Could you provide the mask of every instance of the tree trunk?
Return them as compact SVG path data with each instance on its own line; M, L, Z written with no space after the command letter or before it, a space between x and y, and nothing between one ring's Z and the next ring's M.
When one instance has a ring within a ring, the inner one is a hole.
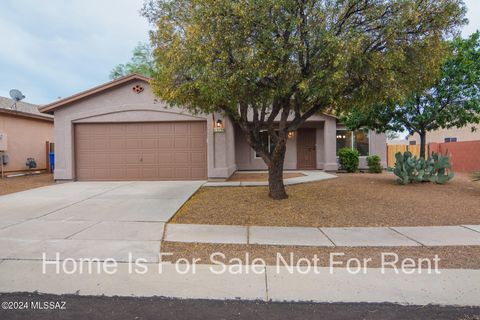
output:
M425 152L426 146L426 133L425 131L421 131L419 134L420 138L420 158L426 159L425 155L426 151Z
M280 140L277 144L272 155L268 168L269 178L268 176L269 188L269 195L272 199L279 200L288 198L283 181L283 168L286 150L286 140Z

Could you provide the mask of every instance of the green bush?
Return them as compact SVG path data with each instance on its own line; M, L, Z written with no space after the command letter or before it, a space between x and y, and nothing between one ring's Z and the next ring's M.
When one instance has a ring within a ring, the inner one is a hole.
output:
M359 162L359 151L348 148L343 148L339 150L339 163L342 169L346 170L348 172L355 172L358 170Z
M381 165L381 158L377 155L374 155L367 157L367 162L369 170L369 173L382 173L383 169Z
M473 181L480 181L480 172L477 172L473 174L472 177Z
M454 174L451 168L448 154L444 156L438 153L433 152L426 160L422 158L417 158L417 156L412 156L411 152L407 151L403 154L399 152L395 155L396 159L394 174L398 177L397 182L401 184L406 184L418 182L433 182L439 184L444 184L453 178Z

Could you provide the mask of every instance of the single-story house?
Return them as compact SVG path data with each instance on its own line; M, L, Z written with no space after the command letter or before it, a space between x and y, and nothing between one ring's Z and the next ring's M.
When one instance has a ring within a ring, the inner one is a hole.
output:
M0 97L0 161L3 162L3 168L4 172L10 172L27 170L27 158L33 158L37 165L37 169L47 169L47 154L46 142L53 142L54 120L52 115L44 114L40 113L37 105L23 102L17 102L14 108L14 101L4 97Z
M134 74L110 82L41 107L41 112L54 115L55 120L56 164L54 175L56 180L190 180L225 179L238 170L266 170L264 162L248 145L239 128L227 117L219 113L199 115L190 113L184 109L170 107L153 95L148 78ZM288 139L285 169L317 169L332 171L338 170L336 150L345 146L358 148L362 155L361 165L365 167L365 156L378 153L384 163L386 158L386 136L366 131L351 132L345 129L334 116L319 114L312 117Z

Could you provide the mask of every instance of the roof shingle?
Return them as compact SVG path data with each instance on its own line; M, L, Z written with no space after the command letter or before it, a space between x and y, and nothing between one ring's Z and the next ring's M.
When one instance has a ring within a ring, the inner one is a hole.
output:
M16 103L16 110L17 112L26 116L30 115L39 116L45 118L52 118L53 120L53 116L41 113L38 109L39 107L40 106L20 101ZM15 109L12 109L14 102L13 100L5 97L0 97L0 109L5 109L11 111L15 111Z

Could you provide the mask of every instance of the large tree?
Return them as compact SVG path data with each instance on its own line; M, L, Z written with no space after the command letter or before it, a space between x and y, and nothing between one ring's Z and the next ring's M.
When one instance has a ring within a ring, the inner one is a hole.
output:
M275 199L287 198L283 182L283 169L288 133L297 130L311 115L328 110L346 110L353 106L366 109L373 104L401 97L417 85L411 75L422 71L426 78L433 77L446 52L442 41L464 23L465 6L461 0L198 0L149 0L144 6L143 13L156 27L151 36L156 64L153 86L155 94L171 104L197 112L223 112L231 118L243 132L249 145L260 155L268 167L269 177L269 196ZM261 137L261 131L266 131L274 146L270 151Z
M147 43L139 42L132 52L132 57L130 61L124 64L119 64L112 69L110 73L110 78L115 79L134 73L142 74L143 75L149 77L153 76L153 72L155 63L151 46Z
M398 130L402 131L407 130L410 135L417 133L420 138L420 157L425 158L426 154L426 136L428 132L444 128L472 126L472 130L476 129L474 125L480 123L480 33L476 32L467 39L457 38L450 42L450 54L442 66L438 77L426 88L417 87L402 101L393 101L389 104L377 106L367 113L355 108L346 118L347 125L352 128L366 126L377 131Z

